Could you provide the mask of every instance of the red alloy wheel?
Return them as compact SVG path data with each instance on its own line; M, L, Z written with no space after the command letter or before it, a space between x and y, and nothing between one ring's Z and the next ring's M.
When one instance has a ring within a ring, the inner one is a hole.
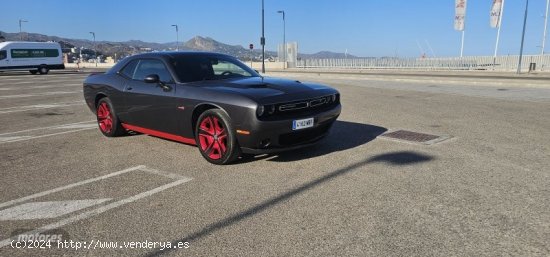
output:
M222 158L227 151L227 132L223 125L218 117L212 116L208 116L201 120L199 127L199 146L206 156L213 160L217 160Z
M108 104L105 102L101 102L97 110L97 118L99 125L101 131L105 133L110 133L113 128L113 115L110 109Z

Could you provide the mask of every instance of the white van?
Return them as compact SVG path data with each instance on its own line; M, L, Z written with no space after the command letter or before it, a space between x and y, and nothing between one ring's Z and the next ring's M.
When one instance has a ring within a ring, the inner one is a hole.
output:
M47 74L49 70L56 69L64 69L63 57L60 44L59 43L53 42L0 42L0 71L11 70L28 70L33 74L39 73L42 74Z

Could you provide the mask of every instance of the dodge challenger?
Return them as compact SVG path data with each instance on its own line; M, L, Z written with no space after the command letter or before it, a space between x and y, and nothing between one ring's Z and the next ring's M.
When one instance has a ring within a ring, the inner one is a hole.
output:
M341 112L340 96L338 91L327 86L297 81L263 77L234 57L217 53L195 52L159 52L130 56L119 62L107 72L88 76L83 83L84 98L89 108L96 115L99 129L104 136L111 137L119 136L131 131L197 146L202 156L209 162L216 164L227 164L235 160L242 154L263 154L296 149L314 144L329 133L330 128Z

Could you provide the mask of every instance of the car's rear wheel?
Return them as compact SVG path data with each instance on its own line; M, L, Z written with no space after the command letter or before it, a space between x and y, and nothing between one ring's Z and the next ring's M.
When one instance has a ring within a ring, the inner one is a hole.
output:
M237 142L235 133L231 125L229 117L222 111L218 109L210 109L201 114L196 124L195 133L195 140L200 152L205 159L211 163L220 165L230 163L240 156L241 152Z
M113 108L112 103L109 98L105 97L99 100L97 104L96 114L97 118L98 125L100 130L105 136L110 137L118 136L124 134L125 132L124 128L122 127L118 118Z

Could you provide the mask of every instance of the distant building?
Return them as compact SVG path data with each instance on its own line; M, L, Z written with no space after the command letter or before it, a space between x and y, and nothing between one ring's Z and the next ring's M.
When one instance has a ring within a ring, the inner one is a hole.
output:
M285 54L286 56L286 62L289 63L289 67L293 67L297 61L298 53L298 43L296 42L287 42L285 46L282 45L284 44L279 44L278 47L278 61L283 62L285 59Z

